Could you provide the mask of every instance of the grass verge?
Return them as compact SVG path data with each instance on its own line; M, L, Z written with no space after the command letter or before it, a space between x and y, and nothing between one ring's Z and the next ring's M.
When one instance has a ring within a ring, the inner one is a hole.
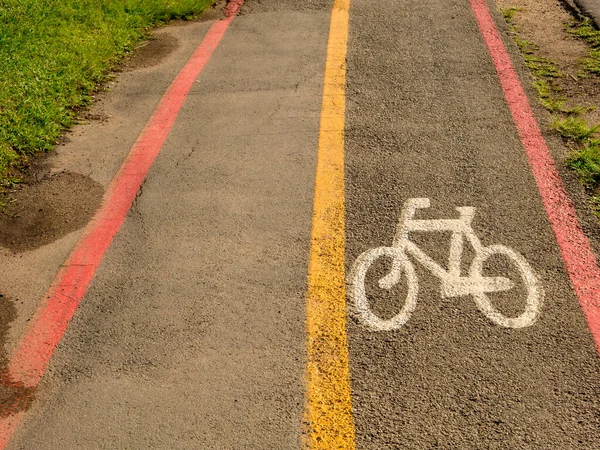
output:
M74 124L78 111L90 103L93 91L101 84L118 61L146 36L149 28L170 20L191 18L209 7L214 0L0 0L0 188L15 182L18 170L26 165L28 158L38 153L51 150L62 133Z
M540 49L535 43L522 39L519 34L519 29L514 20L520 9L512 7L501 11L517 44L533 79L533 85L537 92L539 101L550 113L552 117L550 125L563 139L570 151L566 163L569 168L575 171L591 197L590 203L595 214L600 218L600 141L597 137L600 125L588 125L585 116L592 108L579 105L569 107L565 106L569 100L563 93L562 85L564 75L553 61L540 55ZM579 62L579 77L600 77L600 31L596 30L590 20L574 20L565 25L565 33L586 43L589 49L588 55Z
M589 19L575 22L567 26L567 32L573 36L578 38L585 42L590 47L589 49L588 56L582 60L583 69L589 73L600 76L600 32L594 27L594 23Z

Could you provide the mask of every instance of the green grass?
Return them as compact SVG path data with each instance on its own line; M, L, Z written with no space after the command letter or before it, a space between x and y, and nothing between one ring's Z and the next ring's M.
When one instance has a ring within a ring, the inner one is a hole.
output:
M567 162L568 167L576 171L585 187L592 190L597 188L600 184L600 141L595 139L587 141L584 146L571 154L568 159Z
M581 21L572 23L567 25L567 29L568 33L584 40L590 45L597 48L600 47L600 32L595 28L592 19L586 19Z
M74 124L78 111L90 103L92 93L124 54L133 49L145 36L150 27L172 19L189 18L209 7L213 0L0 0L0 186L11 180L7 174L11 168L20 165L31 155L51 150L63 132Z
M500 9L501 12L504 18L509 24L512 23L517 12L522 11L522 8L512 7L511 7L504 9Z
M0 143L0 174L6 174L11 166L13 165L18 158L17 153L13 150L6 144ZM6 185L9 181L6 176L0 176L0 181L2 184L0 187L6 187Z
M514 39L522 54L525 64L529 69L534 80L533 85L537 92L538 98L542 105L552 112L568 112L565 106L565 99L560 96L560 87L556 80L563 77L562 72L557 68L555 63L549 59L538 55L539 48L535 43L521 38L515 33Z
M554 117L551 125L563 138L571 140L575 142L586 143L600 127L600 125L589 126L583 118L578 116L571 116L564 118Z

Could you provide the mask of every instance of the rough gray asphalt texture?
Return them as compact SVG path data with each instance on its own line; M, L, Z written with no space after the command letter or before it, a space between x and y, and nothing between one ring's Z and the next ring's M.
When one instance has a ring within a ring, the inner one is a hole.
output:
M347 265L366 249L391 244L400 209L408 197L429 197L433 206L420 217L457 217L454 206L476 206L474 228L484 245L505 244L523 254L541 277L546 297L540 320L534 326L518 331L494 326L479 312L471 298L444 299L440 297L438 280L415 263L420 282L419 303L409 323L398 332L372 333L354 322L350 323L350 358L358 448L391 448L585 448L600 448L600 369L591 337L569 282L490 59L467 1L407 1L398 9L397 2L353 0L348 58L347 157ZM414 240L438 259L448 258L448 234L420 235ZM399 290L388 295L371 287L374 307L383 315L392 314L391 302L398 302ZM519 314L519 298L509 298L501 304L507 313Z
M30 414L9 445L9 449L152 448L276 449L300 448L305 368L305 290L322 84L331 1L247 0L193 89L172 132L53 359ZM433 206L420 217L456 217L455 206L476 206L474 229L484 245L504 244L523 254L540 276L546 295L540 320L529 329L509 330L493 325L479 312L471 298L440 299L439 282L417 264L420 296L415 314L401 331L371 333L349 318L350 361L358 448L494 448L600 449L600 365L582 313L570 285L491 62L467 1L411 0L405 2L352 0L348 62L346 161L347 266L365 249L391 244L402 202L411 197L429 197ZM368 288L375 310L383 316L393 314L403 290L377 291L371 274ZM437 259L447 257L447 234L415 236L421 247ZM519 315L521 296L506 296L497 303L509 314ZM196 24L198 43L211 24ZM473 254L465 251L465 268Z
M10 444L11 449L149 448L176 449L299 448L304 400L306 279L320 108L329 16L329 11L258 11L236 18L194 87L169 138L152 169L131 212L105 258L53 361L29 418ZM209 23L198 28L198 43Z

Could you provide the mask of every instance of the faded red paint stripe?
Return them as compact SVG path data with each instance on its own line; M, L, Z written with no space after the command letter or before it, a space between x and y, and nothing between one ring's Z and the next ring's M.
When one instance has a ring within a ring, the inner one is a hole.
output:
M229 0L224 10L224 13L226 17L234 16L238 14L244 2L244 0Z
M598 351L600 353L600 270L590 244L579 223L574 206L565 189L549 150L534 116L530 104L488 8L484 0L469 0L478 25L494 64L506 99L540 193L542 200L560 249L565 266L581 306L585 314Z
M132 147L128 156L111 182L104 196L102 206L88 225L49 289L16 350L10 357L8 375L12 382L22 383L27 387L35 387L42 378L56 347L61 340L69 323L95 275L105 253L122 224L134 200L141 185L167 137L192 86L222 38L234 17L230 14L227 19L218 21L213 24L199 46L172 83L142 132ZM16 427L24 417L23 412L0 419L0 450L4 449Z

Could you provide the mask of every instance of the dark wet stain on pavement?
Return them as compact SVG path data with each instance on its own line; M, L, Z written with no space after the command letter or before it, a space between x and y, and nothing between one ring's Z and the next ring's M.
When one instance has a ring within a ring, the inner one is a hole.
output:
M25 387L22 383L13 380L8 371L7 365L8 361L5 345L10 324L16 317L16 309L12 301L0 293L0 419L28 409L34 398L35 387Z
M104 191L103 186L85 175L69 172L64 172L47 176L30 184L22 185L7 194L3 200L6 204L0 213L0 245L16 252L31 250L55 241L73 231L80 229L86 225L100 204Z
M161 35L143 43L136 48L132 56L124 62L124 67L127 69L132 70L151 67L158 64L168 55L179 47L179 43L175 37L168 34L161 34Z

